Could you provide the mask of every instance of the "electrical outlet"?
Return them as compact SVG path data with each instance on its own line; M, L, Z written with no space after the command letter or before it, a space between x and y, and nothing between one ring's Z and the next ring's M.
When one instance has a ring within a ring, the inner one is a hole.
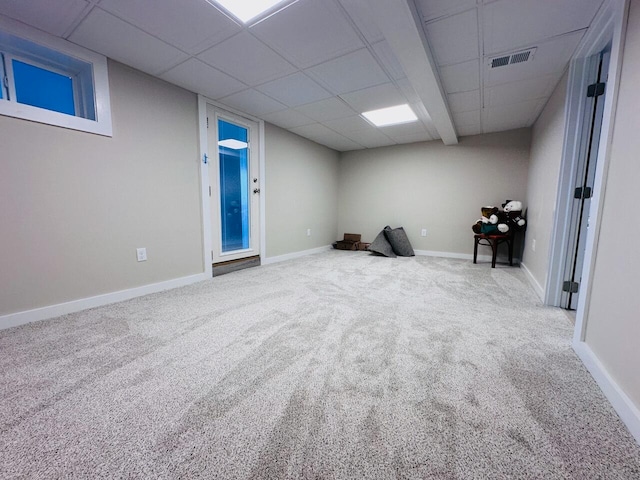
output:
M137 261L139 262L146 261L147 259L147 255L146 248L137 248Z
M311 228L307 229L307 236L311 236L311 229L309 229Z
M426 237L427 235L427 229L425 228L424 227L421 231L421 235L422 237Z
M532 241L532 246L531 244L532 251L534 251L535 253L536 247L536 241L534 238Z

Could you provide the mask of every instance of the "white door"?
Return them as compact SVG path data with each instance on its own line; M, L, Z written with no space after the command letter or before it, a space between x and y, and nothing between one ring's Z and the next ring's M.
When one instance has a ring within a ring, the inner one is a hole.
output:
M259 198L260 194L258 132L258 123L207 105L208 129L208 150L210 155L209 176L211 188L212 259L213 264L260 255L260 239Z

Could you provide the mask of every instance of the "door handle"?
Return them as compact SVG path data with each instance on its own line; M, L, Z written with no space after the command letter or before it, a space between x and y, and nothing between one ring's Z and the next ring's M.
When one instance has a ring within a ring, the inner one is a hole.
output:
M253 191L254 194L258 194L260 193L260 189L259 188L255 188Z

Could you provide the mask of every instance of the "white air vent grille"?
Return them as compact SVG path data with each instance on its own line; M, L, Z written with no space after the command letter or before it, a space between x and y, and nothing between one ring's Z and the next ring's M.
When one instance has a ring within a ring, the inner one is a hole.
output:
M532 60L537 47L534 47L529 49L511 54L493 58L490 62L490 67L493 68L503 67L509 65L527 62Z

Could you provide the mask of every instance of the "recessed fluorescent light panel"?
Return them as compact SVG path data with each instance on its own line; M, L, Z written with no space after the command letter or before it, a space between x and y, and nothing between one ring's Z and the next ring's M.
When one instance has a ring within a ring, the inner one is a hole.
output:
M375 126L381 127L412 122L417 120L417 117L411 108L407 104L395 106L361 113L363 117Z
M235 150L239 150L244 149L248 147L248 143L234 139L227 139L219 141L219 146L224 147Z
M213 0L213 2L219 4L245 24L267 12L275 10L275 7L282 5L286 3L291 3L291 0Z

